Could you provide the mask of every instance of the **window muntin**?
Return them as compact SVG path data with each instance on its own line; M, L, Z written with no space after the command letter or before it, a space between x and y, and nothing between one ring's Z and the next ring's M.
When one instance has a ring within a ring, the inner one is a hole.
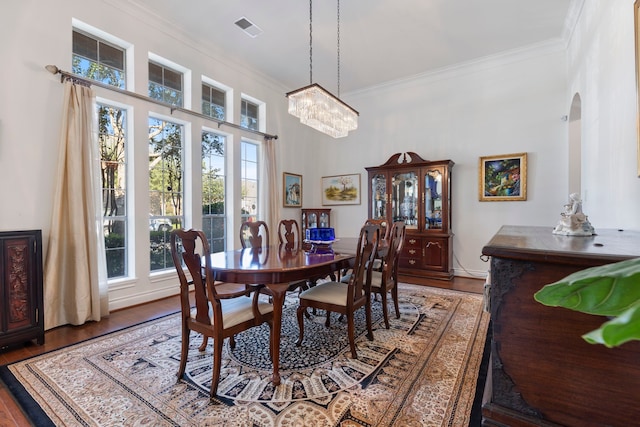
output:
M258 145L247 141L241 141L241 221L256 221L258 218L258 196L259 176Z
M125 88L125 50L121 48L108 43L98 38L73 29L72 41L72 72L80 76L88 78L123 89Z
M172 105L183 106L184 99L183 90L183 74L159 64L149 61L149 97Z
M258 130L259 124L259 106L245 99L242 99L241 104L241 121L240 126L249 129L254 130Z
M225 157L226 136L217 133L202 131L202 228L206 235L209 242L210 249L212 253L226 250L226 235L225 192L226 180Z
M224 91L204 83L202 85L202 113L215 119L224 121L226 118L225 101L226 103L226 94Z
M184 221L183 205L184 195L183 185L184 179L184 151L183 147L184 127L180 124L156 118L149 117L149 195L150 217L149 221L150 235L150 267L151 271L166 269L173 267L170 250L169 232L175 228L182 228Z
M127 201L127 158L126 154L127 144L127 110L98 102L98 135L101 164L102 210L107 268L107 274L109 279L128 276L128 239L127 232L128 228Z

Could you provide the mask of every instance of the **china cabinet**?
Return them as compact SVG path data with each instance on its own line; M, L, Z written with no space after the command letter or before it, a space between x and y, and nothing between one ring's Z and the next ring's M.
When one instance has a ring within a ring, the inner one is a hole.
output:
M393 154L383 165L365 168L368 172L369 218L384 219L390 222L402 220L406 223L406 239L399 261L399 273L407 282L414 278L432 278L449 280L453 278L452 257L451 205L451 170L454 164L452 160L431 161L425 160L413 152Z
M331 209L319 208L307 209L301 209L302 213L301 228L301 236L306 236L306 228L316 228L318 227L325 228L331 227L330 222L330 213Z
M16 344L36 339L38 344L44 344L43 293L42 251L41 230L25 231L0 232L0 349Z

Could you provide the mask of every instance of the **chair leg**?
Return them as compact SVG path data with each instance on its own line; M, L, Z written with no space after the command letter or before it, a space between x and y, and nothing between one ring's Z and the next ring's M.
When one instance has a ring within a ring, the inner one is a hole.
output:
M182 338L180 360L179 369L177 373L177 378L182 378L185 372L187 359L188 355L189 343L190 331L186 324L183 324L182 329Z
M365 304L365 311L367 330L367 337L369 341L373 341L374 339L372 325L372 312L370 299L368 298L366 303Z
M208 339L209 337L205 335L203 335L203 339L202 343L199 347L199 351L201 352L205 351L206 347L208 343Z
M220 377L221 363L223 343L224 340L220 337L213 337L214 345L213 343L214 351L213 358L212 381L210 391L210 397L213 398L217 393L218 384Z
M383 289L382 288L380 293L381 297L381 301L384 320L386 329L390 329L389 318L387 303L387 292Z
M398 290L397 283L395 283L394 286L391 291L395 309L396 313L396 318L400 320L400 315L398 299Z
M299 337L297 341L296 342L296 346L301 346L303 340L304 332L304 323L303 314L306 310L306 307L302 306L299 306L296 313L297 313L297 317L299 329Z
M331 312L327 310L326 311L326 318L325 325L327 328L330 327L330 316Z
M229 339L230 347L231 349L235 349L236 345L235 338L236 337L232 335Z
M354 323L353 314L348 314L347 316L348 330L348 335L350 346L352 357L353 359L357 359L357 355L355 343L355 328Z

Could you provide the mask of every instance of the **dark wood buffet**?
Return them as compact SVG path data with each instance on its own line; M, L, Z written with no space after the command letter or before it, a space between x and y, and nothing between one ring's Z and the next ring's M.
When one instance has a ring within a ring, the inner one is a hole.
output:
M640 425L640 342L633 341L616 348L588 344L580 336L594 329L608 319L562 308L545 306L535 301L532 295L545 285L556 281L576 271L640 256L640 231L597 230L593 237L552 235L552 227L503 226L481 252L491 258L490 303L492 326L491 357L482 410L483 426L581 426L626 426Z

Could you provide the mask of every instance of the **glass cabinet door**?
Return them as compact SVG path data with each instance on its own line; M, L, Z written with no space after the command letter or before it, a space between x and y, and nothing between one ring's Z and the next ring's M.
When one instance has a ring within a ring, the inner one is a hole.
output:
M425 193L424 197L425 209L425 229L443 229L442 216L442 172L438 169L428 169L425 174Z
M391 184L392 186L392 198L391 203L392 215L393 221L404 220L408 229L418 229L418 205L420 192L418 174L412 170L411 172L397 173L393 175Z
M321 228L325 228L329 227L329 215L326 213L322 212L321 214L320 212L319 223L319 227Z
M307 225L308 223L308 228L314 228L318 227L318 221L317 214L312 212L310 213L308 213L308 220Z
M375 174L371 180L371 186L372 192L370 200L371 200L370 212L373 219L382 219L387 217L387 199L386 178L386 174Z

